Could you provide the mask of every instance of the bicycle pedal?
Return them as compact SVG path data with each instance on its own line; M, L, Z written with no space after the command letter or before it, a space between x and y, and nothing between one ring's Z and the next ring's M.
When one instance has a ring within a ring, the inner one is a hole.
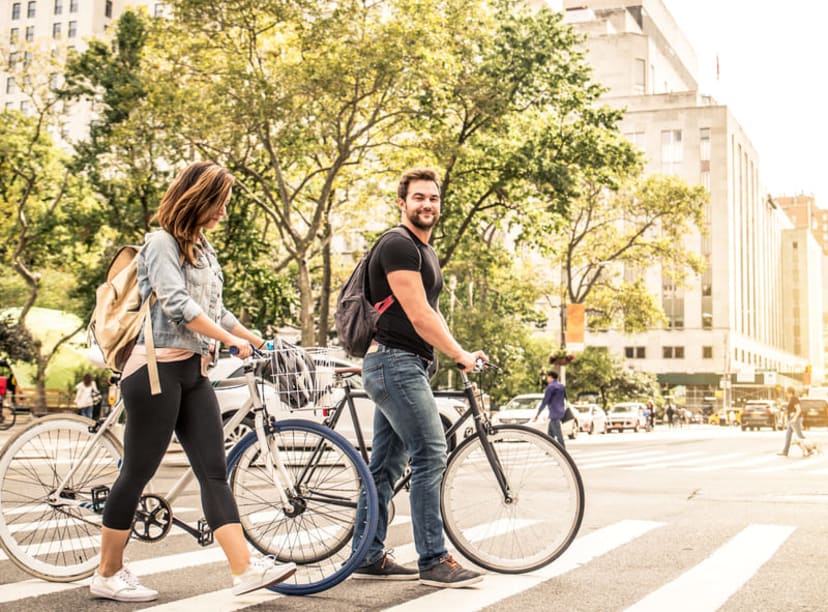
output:
M102 485L91 488L92 506L94 512L101 513L106 502L110 490L108 486Z
M209 526L206 520L202 518L198 520L197 527L197 543L202 546L210 546L214 541L213 531Z

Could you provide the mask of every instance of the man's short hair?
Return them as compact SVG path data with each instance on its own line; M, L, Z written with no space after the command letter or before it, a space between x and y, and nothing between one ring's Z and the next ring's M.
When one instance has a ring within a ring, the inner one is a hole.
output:
M425 180L435 182L439 191L441 188L440 181L436 171L434 169L422 167L424 168L412 168L403 173L398 184L397 194L399 199L405 200L407 196L409 183L416 180Z
M553 370L552 370L548 372L547 371L547 376L551 377L555 380L557 380L559 376L557 372Z

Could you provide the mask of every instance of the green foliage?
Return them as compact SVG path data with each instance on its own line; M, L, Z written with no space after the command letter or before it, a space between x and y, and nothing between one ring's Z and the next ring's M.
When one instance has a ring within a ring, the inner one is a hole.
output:
M655 375L628 368L620 358L610 355L606 348L588 347L566 368L566 378L567 394L570 399L576 398L581 393L598 393L605 408L614 402L652 399L656 401L661 399L660 388Z
M1 355L12 361L33 361L36 353L36 349L32 335L24 326L20 325L12 315L5 314L0 317L0 355Z

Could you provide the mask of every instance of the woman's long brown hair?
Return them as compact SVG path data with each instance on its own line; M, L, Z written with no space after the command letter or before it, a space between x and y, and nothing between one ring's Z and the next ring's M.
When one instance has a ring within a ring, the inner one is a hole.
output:
M175 237L184 256L193 266L197 260L196 249L201 239L201 231L217 213L227 200L235 179L227 169L211 162L195 162L182 171L169 186L154 217L161 227Z

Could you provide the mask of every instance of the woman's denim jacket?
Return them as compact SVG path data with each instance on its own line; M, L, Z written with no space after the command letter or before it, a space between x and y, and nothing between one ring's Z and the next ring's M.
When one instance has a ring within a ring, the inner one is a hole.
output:
M142 300L148 299L153 290L157 297L150 310L154 342L156 347L178 348L190 350L198 354L208 354L212 339L189 330L185 325L202 313L229 332L239 323L236 317L224 308L222 300L223 276L213 247L205 240L202 248L197 249L198 259L195 267L185 260L183 264L177 240L163 229L148 234L138 256L137 271L138 285ZM143 330L137 343L144 344Z

